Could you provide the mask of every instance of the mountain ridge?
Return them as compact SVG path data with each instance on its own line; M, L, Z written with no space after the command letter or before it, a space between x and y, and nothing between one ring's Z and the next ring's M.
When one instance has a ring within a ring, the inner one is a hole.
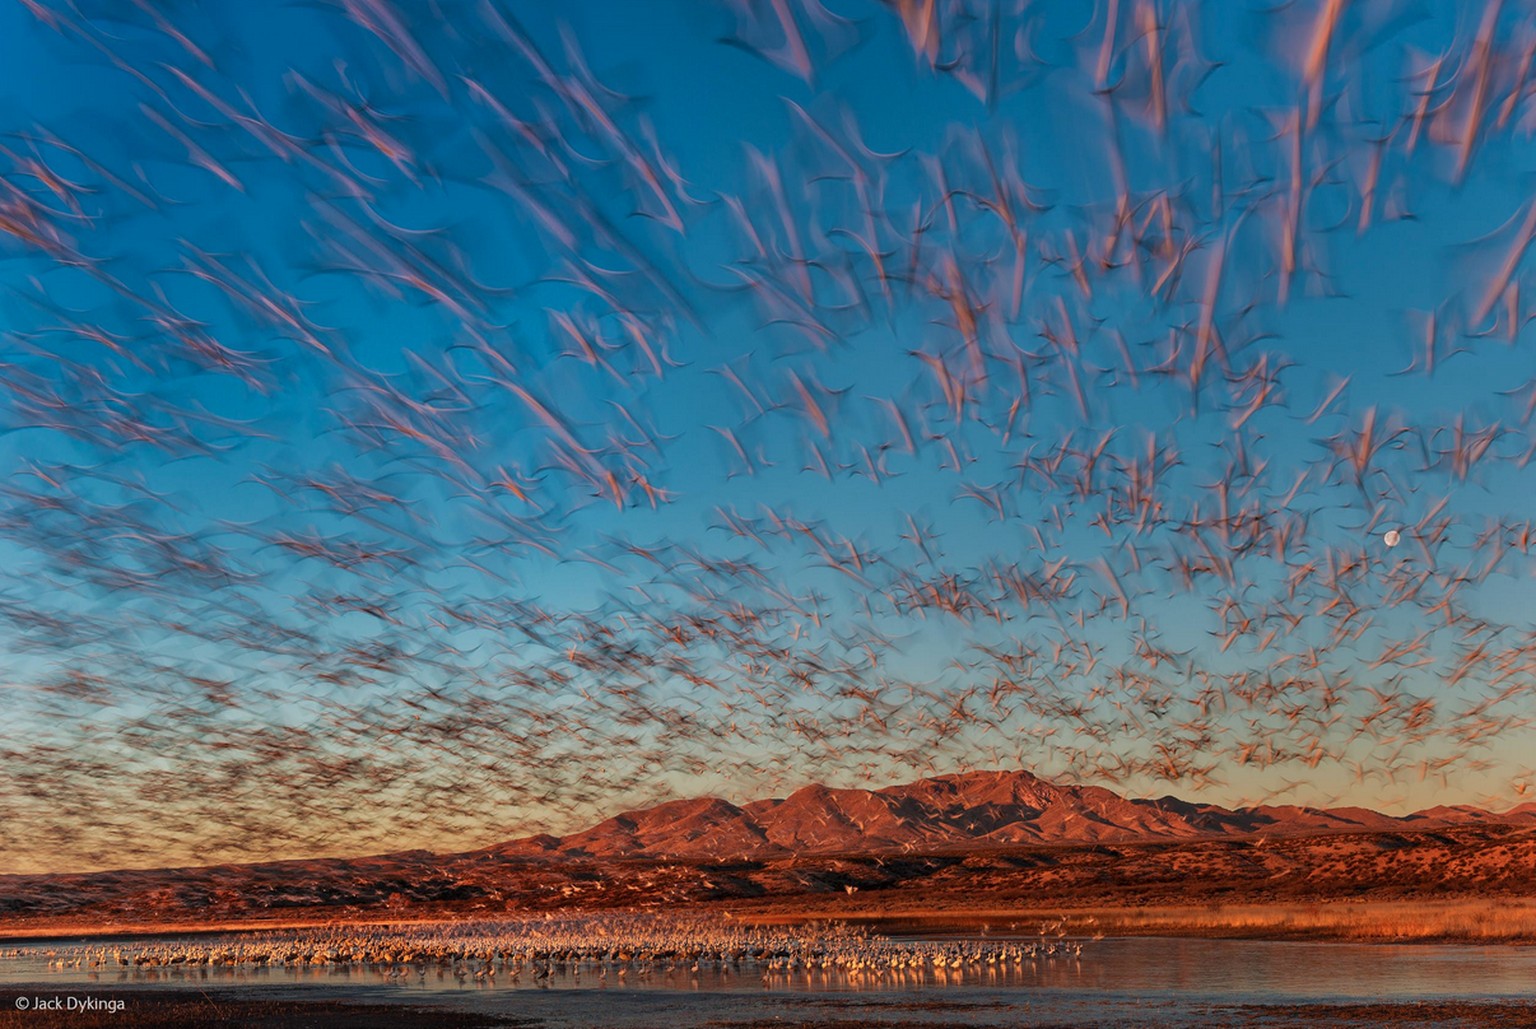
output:
M714 796L675 799L624 812L564 836L539 835L507 841L485 849L500 856L557 855L585 858L646 858L695 860L766 859L810 854L913 852L981 846L1150 842L1317 832L1413 830L1505 821L1536 825L1536 804L1522 804L1502 814L1464 805L1431 807L1399 817L1356 806L1329 808L1287 804L1268 804L1232 809L1170 796L1154 799L1129 799L1103 787L1055 783L1024 770L987 770L940 775L873 789L807 785L784 797L756 799L739 804Z
M809 785L788 795L735 803L719 797L682 798L618 814L567 836L531 835L478 850L443 853L417 849L358 857L313 857L187 867L0 874L0 936L136 926L258 924L293 918L353 921L498 917L508 912L670 908L717 904L776 913L935 911L1290 902L1310 904L1365 897L1391 901L1531 896L1530 868L1536 867L1536 804L1525 803L1500 814L1466 806L1441 806L1398 817L1362 808L1273 804L1234 809L1172 797L1128 799L1102 787L1063 785L1019 770L948 774L871 790Z

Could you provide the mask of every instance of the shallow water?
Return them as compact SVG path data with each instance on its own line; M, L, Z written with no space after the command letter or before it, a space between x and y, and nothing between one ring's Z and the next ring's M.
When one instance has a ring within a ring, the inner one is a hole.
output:
M1273 1000L1316 998L1379 998L1406 999L1452 997L1525 996L1536 999L1536 948L1506 945L1408 945L1133 937L1086 942L1081 960L1033 984L1048 987Z
M119 969L56 964L77 948L102 945L80 938L35 943L0 958L0 984L49 984L63 988L94 985L306 987L385 988L391 996L542 991L719 992L754 994L1005 990L1062 991L1172 998L1180 996L1270 1002L1318 999L1536 997L1536 948L1512 946L1354 944L1133 937L1084 942L1081 956L1046 956L1012 965L894 971L772 970L759 961L734 965L683 960L629 968L624 975L591 962L555 965L547 976L536 978L527 970L478 977L436 967L361 965L286 967L169 966ZM1007 941L1008 936L896 937L892 940L922 946ZM182 937L137 938L123 949L185 943Z
M50 966L47 950L61 954L90 941L58 940L0 959L0 993L44 997L51 991L127 999L121 1025L133 1025L135 1005L148 993L194 987L210 996L278 1000L346 1000L380 1004L442 1007L510 1016L542 1029L763 1029L777 1023L865 1025L900 1029L1013 1025L1184 1027L1193 1026L1356 1026L1397 1020L1398 1013L1375 1011L1362 1022L1357 1014L1288 1008L1310 1002L1453 1000L1512 1000L1529 1007L1486 1016L1481 1008L1449 1010L1441 1016L1412 1011L1416 1027L1536 1025L1536 947L1388 945L1138 938L1085 942L1081 957L1044 958L1009 968L973 968L880 975L821 972L767 972L760 963L744 962L740 970L660 964L622 976L587 965L556 966L547 978L456 976L447 970L369 966L138 968L106 970ZM896 940L937 946L978 940L905 938ZM187 942L168 937L133 941L128 947Z

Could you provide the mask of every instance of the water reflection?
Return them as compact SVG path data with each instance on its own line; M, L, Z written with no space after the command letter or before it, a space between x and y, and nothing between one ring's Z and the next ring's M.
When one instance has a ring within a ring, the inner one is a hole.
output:
M1536 949L1508 946L1396 945L1111 937L1085 944L1080 957L1069 953L953 968L940 966L839 968L783 967L772 961L661 960L626 964L589 960L475 969L418 963L364 963L287 966L222 965L92 968L69 957L90 944L78 940L10 950L0 965L0 981L69 984L363 986L429 992L540 990L715 991L787 993L821 993L981 988L1235 997L1274 1000L1315 997L1439 997L1536 996ZM907 937L899 942L938 948L980 941L952 936L939 941ZM134 946L176 946L179 940L136 940Z

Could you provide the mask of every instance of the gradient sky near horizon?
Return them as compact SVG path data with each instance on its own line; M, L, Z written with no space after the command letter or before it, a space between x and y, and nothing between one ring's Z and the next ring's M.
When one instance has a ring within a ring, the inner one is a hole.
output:
M163 9L43 2L0 8L0 655L0 872L482 845L682 794L777 795L811 781L866 786L973 768L1017 767L1138 795L1414 809L1444 802L1504 807L1530 799L1536 594L1530 550L1535 359L1529 328L1534 28L1497 4L1060 2L839 0L707 5L684 2L173 4Z

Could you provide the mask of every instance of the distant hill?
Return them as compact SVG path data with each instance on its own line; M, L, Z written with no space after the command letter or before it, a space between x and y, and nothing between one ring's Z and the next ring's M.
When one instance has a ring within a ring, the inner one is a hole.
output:
M618 815L564 838L545 835L500 844L489 851L506 856L562 854L590 858L667 858L692 860L769 859L795 855L855 853L923 853L1009 845L1053 843L1120 843L1268 834L1410 830L1493 822L1536 825L1536 805L1526 804L1501 815L1466 806L1432 808L1399 818L1359 807L1324 809L1290 805L1267 805L1233 810L1166 797L1154 800L1124 798L1103 787L1058 785L1026 771L982 771L940 776L874 790L808 786L785 798L763 799L740 805L709 797L674 801Z
M618 815L564 838L542 834L467 853L404 852L356 858L328 857L216 866L0 876L0 933L115 932L319 920L491 917L516 912L725 904L779 912L942 911L1079 906L1394 899L1530 897L1536 860L1536 803L1499 814L1468 807L1436 807L1399 818L1364 809L1270 805L1235 810L1173 798L1128 800L1107 789L1056 784L1024 771L991 771L940 776L874 790L806 787L789 796L736 805L717 798L677 800Z

